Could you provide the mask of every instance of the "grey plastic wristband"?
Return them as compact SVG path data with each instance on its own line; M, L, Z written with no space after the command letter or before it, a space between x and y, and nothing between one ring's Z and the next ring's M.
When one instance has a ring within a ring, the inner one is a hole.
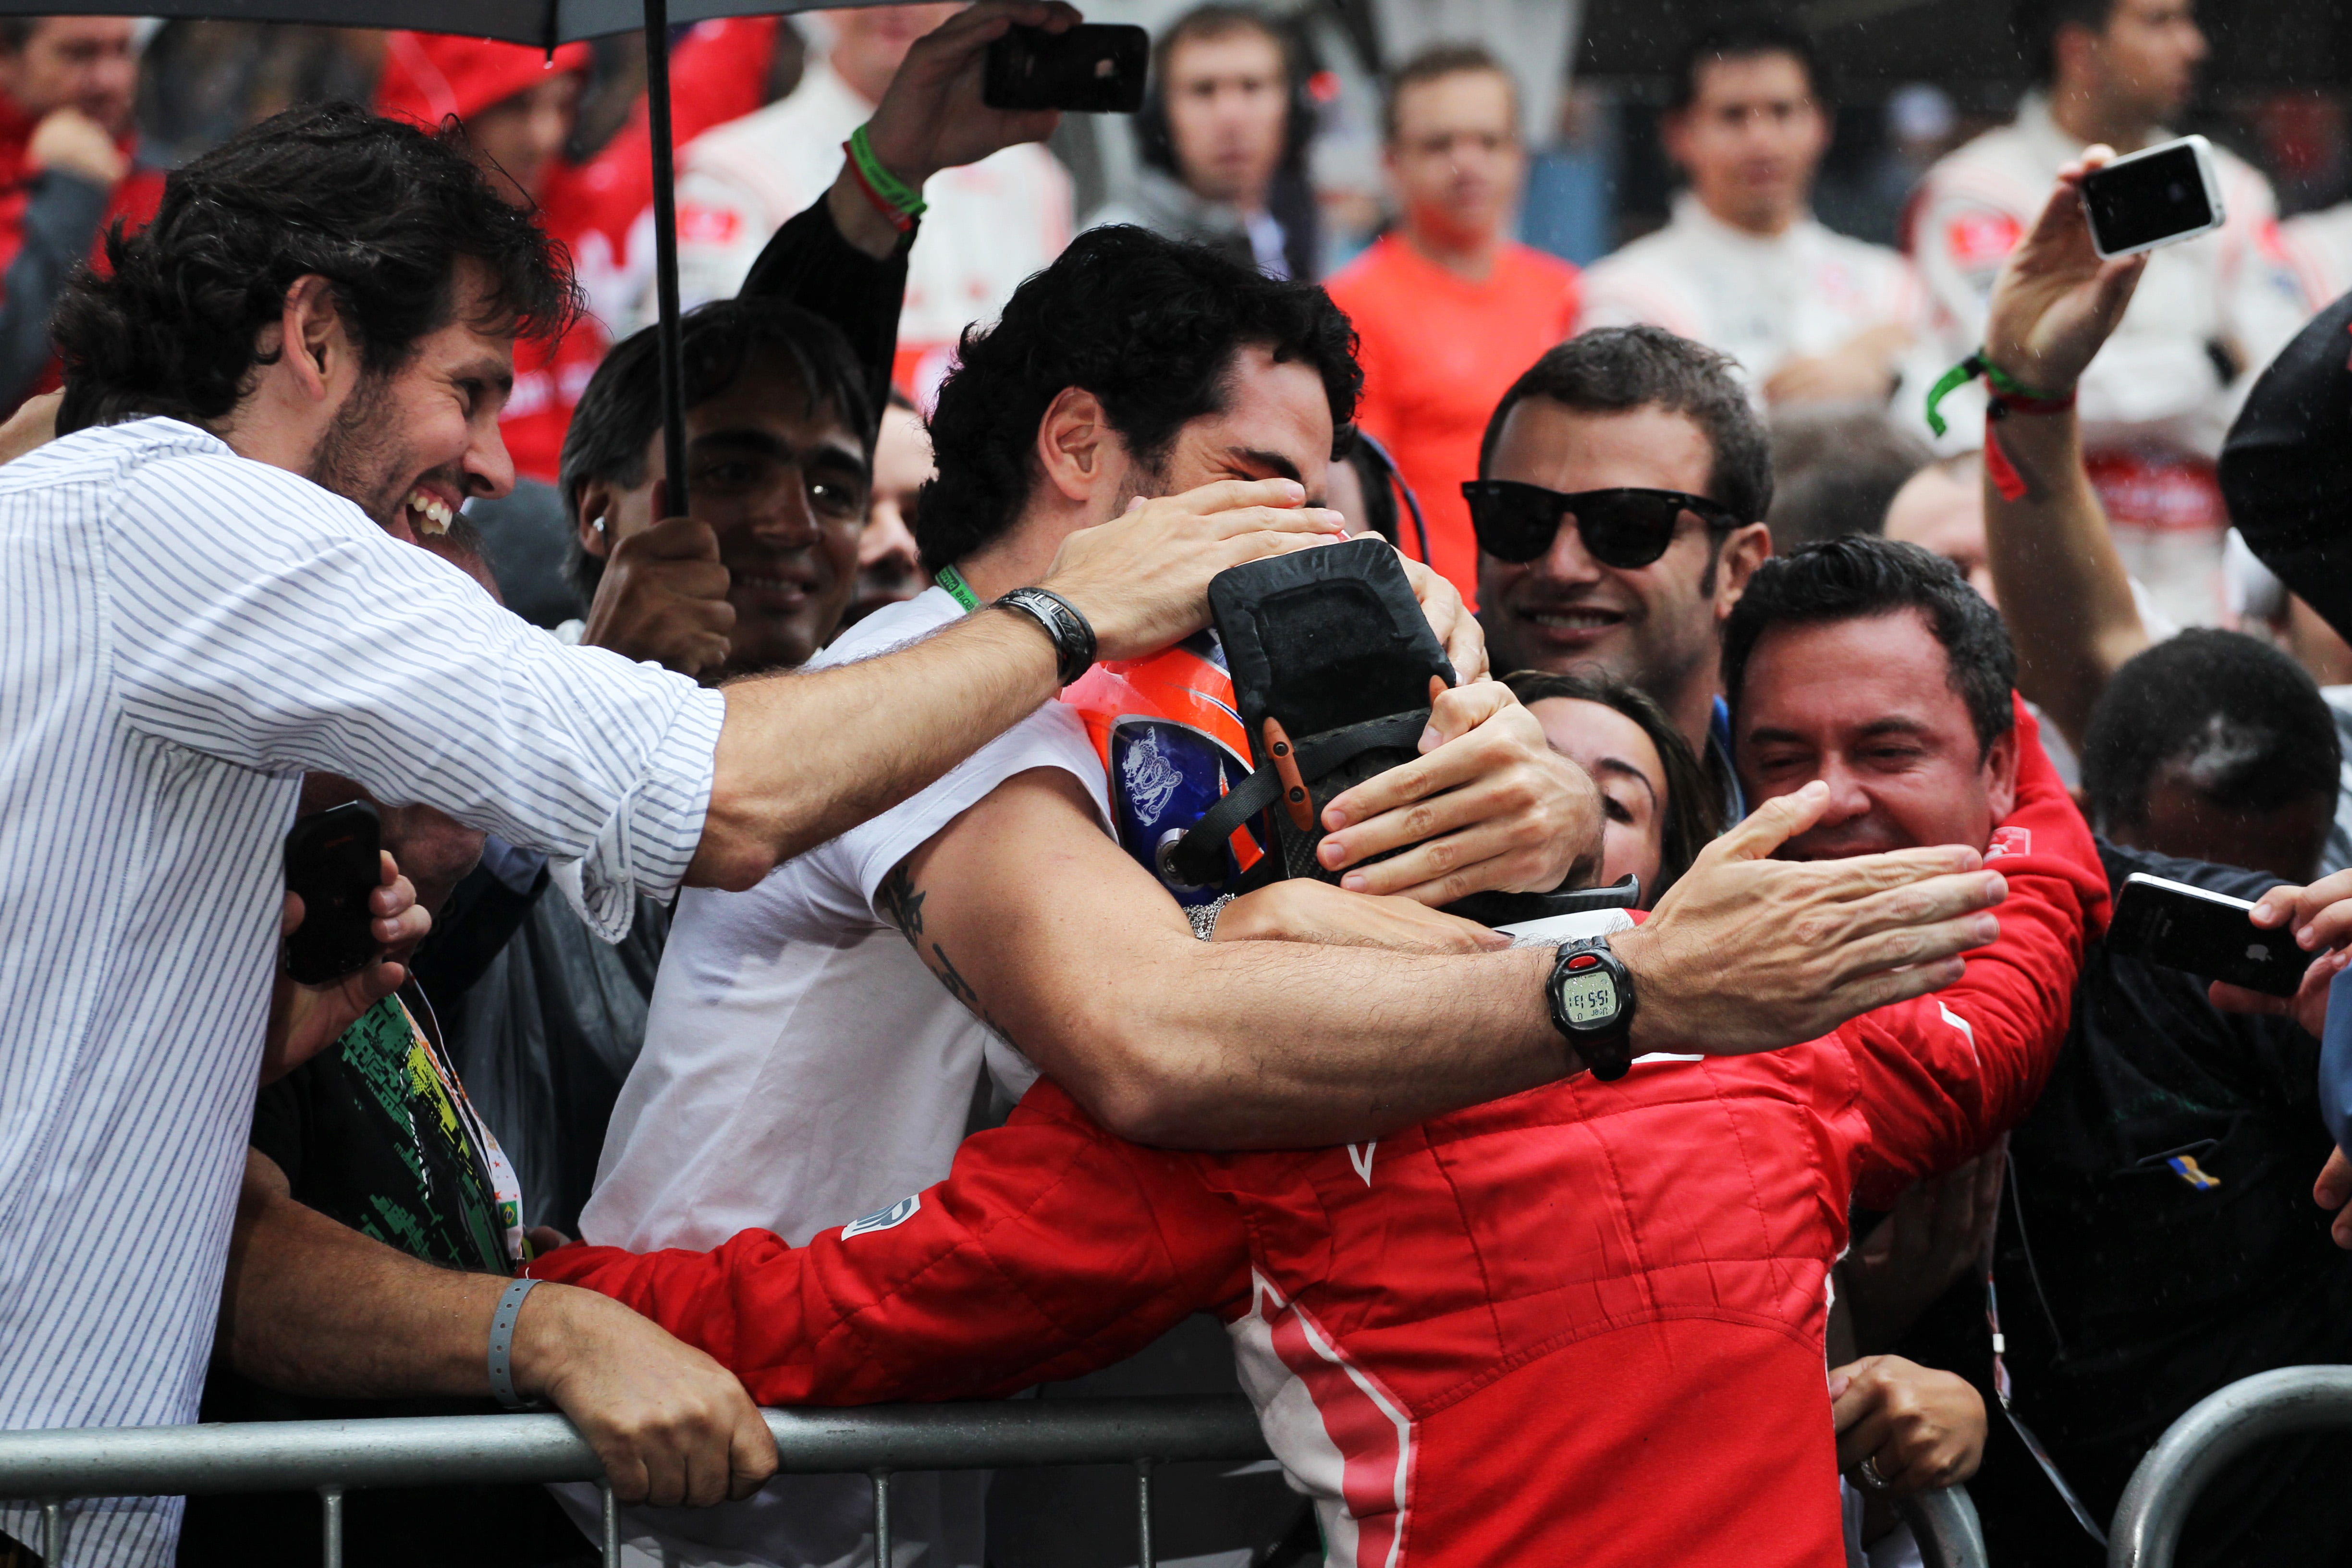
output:
M527 1278L514 1279L502 1293L495 1312L488 1342L488 1378L492 1393L503 1407L510 1409L528 1409L533 1402L518 1395L513 1383L511 1363L513 1334L523 1299L541 1280Z

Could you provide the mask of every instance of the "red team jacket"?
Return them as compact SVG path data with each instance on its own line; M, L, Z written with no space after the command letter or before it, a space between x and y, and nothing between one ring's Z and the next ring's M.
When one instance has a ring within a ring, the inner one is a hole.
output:
M753 1229L707 1253L564 1247L527 1271L614 1295L728 1364L762 1404L833 1405L1001 1395L1113 1363L1198 1310L1222 1316L1271 1447L1319 1511L1331 1563L1364 1568L1574 1561L1590 1568L1839 1568L1845 1561L1822 1349L1831 1265L1846 1246L1849 1200L1865 1184L1885 1203L1903 1183L1965 1161L2030 1107L2062 1043L2084 938L2105 921L2107 888L2089 834L2036 743L2027 743L2018 806L1989 852L2011 886L1998 942L1971 955L1962 980L1937 995L1874 1012L1805 1046L1740 1058L1647 1057L1615 1085L1580 1077L1440 1118L1379 1142L1311 1152L1219 1155L1147 1149L1109 1135L1050 1082L1033 1089L1005 1127L967 1140L947 1181L796 1249Z

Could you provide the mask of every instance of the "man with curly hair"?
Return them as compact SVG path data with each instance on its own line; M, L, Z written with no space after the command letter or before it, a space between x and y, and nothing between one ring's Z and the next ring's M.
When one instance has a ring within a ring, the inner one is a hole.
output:
M557 249L458 150L421 130L342 105L290 110L176 171L148 228L110 239L105 274L81 273L55 320L67 374L58 438L0 472L0 986L14 1005L0 1071L0 1428L167 1424L194 1417L268 1022L282 896L282 844L304 772L342 773L390 805L425 805L579 868L585 914L611 939L625 931L637 897L692 882L739 886L922 786L1056 692L1076 634L1009 604L855 669L742 681L721 692L597 649L568 648L501 610L460 574L401 542L451 528L467 498L503 494L513 472L498 430L518 336L572 319L576 289ZM1296 509L1163 509L1093 531L1045 575L1109 658L1143 655L1205 624L1205 581L1219 568L1322 536L1328 524ZM77 1510L75 1559L141 1563L170 1556L179 1505L149 1499ZM351 1021L317 1005L288 1010L271 1059L289 1067ZM739 1399L734 1440L710 1458L740 1485L773 1466ZM488 1301L450 1374L486 1388ZM376 941L414 942L399 888L376 894ZM138 1237L137 1288L126 1289L119 1252L100 1237ZM386 963L368 972L375 1001L403 976Z
M738 893L688 893L678 905L639 1061L617 1104L582 1236L627 1248L713 1246L749 1226L806 1240L939 1181L976 1114L1047 1078L1108 1130L1145 1142L1221 1149L1330 1145L1379 1138L1421 1118L1558 1080L1580 1070L1540 1000L1553 958L1433 908L1479 889L1549 889L1591 861L1601 817L1593 785L1484 668L1475 643L1453 650L1466 682L1440 697L1420 756L1331 802L1321 861L1345 886L1301 878L1257 889L1173 887L1154 852L1200 797L1160 786L1185 767L1213 801L1221 765L1213 710L1234 703L1216 640L1203 636L1150 660L1109 663L922 794ZM1015 292L995 329L968 336L930 425L939 470L916 517L917 543L940 585L861 621L813 663L857 661L948 624L1091 526L1209 496L1319 499L1360 384L1346 322L1323 291L1130 226L1094 229ZM1759 977L1720 1027L1707 1014L1723 969L1780 940L1780 925L1728 914L1777 868L1758 858L1693 875L1725 902L1689 906L1616 939L1644 990L1637 1025L1679 1050L1741 1051L1789 1043L1944 973L1932 959L1898 976L1862 961L1852 986ZM741 1507L629 1521L630 1538L674 1561L838 1561L868 1526L864 1479L792 1477ZM978 1478L898 1478L893 1527L952 1563L978 1563ZM1121 752L1100 731L1182 685L1204 727L1160 726L1168 749ZM1927 948L1948 953L1975 878L1923 882Z

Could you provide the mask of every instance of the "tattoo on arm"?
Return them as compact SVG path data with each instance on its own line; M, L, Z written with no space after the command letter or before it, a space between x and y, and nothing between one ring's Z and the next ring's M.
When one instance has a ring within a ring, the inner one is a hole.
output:
M906 865L902 862L889 872L877 891L885 916L919 952L923 923L921 910L926 895L915 888Z
M927 894L916 888L904 862L890 871L877 889L877 900L886 918L898 929L950 994L991 1030L1019 1049L1006 1030L989 1014L974 987L959 971L940 942L931 941L926 956L922 909Z

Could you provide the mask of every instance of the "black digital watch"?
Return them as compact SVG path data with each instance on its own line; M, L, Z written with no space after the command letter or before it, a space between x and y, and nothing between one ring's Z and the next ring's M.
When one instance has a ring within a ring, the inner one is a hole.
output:
M1596 1079L1612 1083L1626 1075L1631 1064L1630 1022L1636 1007L1632 973L1610 949L1605 938L1596 937L1561 945L1547 984L1546 996L1551 1020Z

